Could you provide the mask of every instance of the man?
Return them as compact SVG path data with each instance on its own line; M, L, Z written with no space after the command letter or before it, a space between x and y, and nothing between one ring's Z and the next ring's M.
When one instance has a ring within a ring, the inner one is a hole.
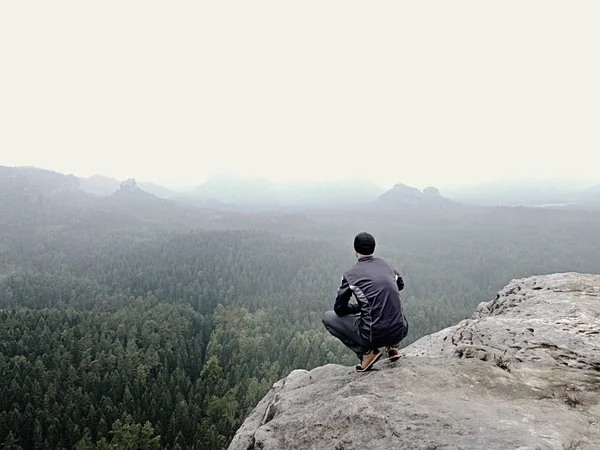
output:
M361 362L355 369L360 372L368 371L383 356L379 349L385 345L389 361L396 361L401 357L396 345L406 337L408 330L408 323L404 315L400 291L404 290L404 281L397 271L382 259L373 256L375 249L375 239L370 233L362 232L354 238L354 247L357 263L344 273L336 298L333 311L328 311L324 314L323 323L328 332L337 338L356 354ZM353 295L358 303L348 303Z

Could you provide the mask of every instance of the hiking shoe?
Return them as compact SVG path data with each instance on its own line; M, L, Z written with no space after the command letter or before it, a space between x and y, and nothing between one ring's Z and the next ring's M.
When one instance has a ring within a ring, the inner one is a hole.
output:
M392 362L397 361L401 356L398 349L394 347L386 347L388 359Z
M373 349L366 353L362 356L361 364L356 366L356 370L359 372L365 372L371 369L372 366L381 358L382 354L378 349Z

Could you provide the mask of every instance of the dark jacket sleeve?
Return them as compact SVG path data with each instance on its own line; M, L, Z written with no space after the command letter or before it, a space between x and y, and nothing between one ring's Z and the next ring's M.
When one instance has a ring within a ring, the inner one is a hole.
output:
M343 276L337 295L334 306L334 311L338 316L342 316L351 314L355 314L360 312L359 306L356 304L350 304L349 302L352 297L352 292L346 279Z
M396 283L399 290L400 291L402 291L404 288L404 283L403 279L399 273L394 269L394 272L396 276Z

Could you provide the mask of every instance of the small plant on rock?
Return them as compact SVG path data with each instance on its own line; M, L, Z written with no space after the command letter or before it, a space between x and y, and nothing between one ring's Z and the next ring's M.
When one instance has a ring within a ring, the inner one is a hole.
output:
M510 367L511 363L509 359L505 357L506 352L506 350L502 356L500 356L494 355L494 362L496 366L510 373L511 371Z
M580 397L577 393L570 393L570 392L565 394L564 400L567 405L573 408L575 408L579 406L583 403Z
M576 450L579 448L580 444L580 442L576 441L572 441L567 445L565 445L563 446L564 450Z

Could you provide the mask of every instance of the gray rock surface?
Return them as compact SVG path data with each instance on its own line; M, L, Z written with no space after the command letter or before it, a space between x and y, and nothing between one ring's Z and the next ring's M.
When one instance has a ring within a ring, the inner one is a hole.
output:
M423 338L403 350L403 356L396 364L381 360L374 371L359 375L350 367L328 365L309 371L297 370L276 384L245 421L230 445L229 450L315 449L342 450L367 449L446 449L585 450L600 449L600 276L570 273L534 277L513 281L499 293L495 300L480 304L473 316L452 327Z
M600 370L600 276L569 273L527 278L513 281L502 290L494 301L480 304L472 317L432 335L425 337L403 350L405 356L429 356L473 358L488 360L504 356L519 362L534 362L544 365L562 365L574 368Z

